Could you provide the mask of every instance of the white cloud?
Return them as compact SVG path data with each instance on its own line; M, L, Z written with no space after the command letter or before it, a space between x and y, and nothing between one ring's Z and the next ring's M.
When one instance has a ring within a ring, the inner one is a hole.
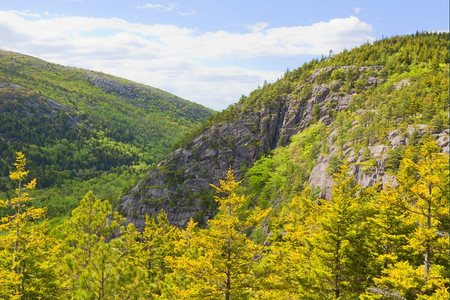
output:
M247 25L246 28L253 32L258 32L263 30L270 25L270 23L264 22L258 22L258 23L251 25Z
M25 10L27 11L13 11L19 15L31 17L38 18L48 15L48 12L46 12L43 14L32 12L29 10Z
M153 9L170 12L175 10L178 7L174 4L165 5L159 4L153 4L147 3L147 4L140 6L136 7L139 9Z
M149 3L144 4L146 5L137 6L137 9L153 9L158 11L171 12L175 13L181 16L194 15L196 14L196 11L194 10L187 12L179 10L178 5L179 4L172 3L165 5L157 3L153 4Z
M360 44L374 40L372 27L355 17L335 19L306 26L278 27L271 28L268 23L259 23L247 27L251 31L246 33L235 33L226 31L204 32L188 28L182 28L172 25L147 25L139 23L133 23L117 18L57 17L47 15L43 18L29 17L30 12L0 11L0 44L8 50L20 52L65 65L88 68L120 76L166 90L179 96L219 110L237 101L242 94L247 94L266 79L271 82L281 75L283 70L271 71L264 70L264 64L260 69L240 67L240 61L247 58L278 57L295 57L301 55L316 55L327 54L331 48L336 54L345 48L349 49ZM227 61L228 67L214 66L211 61Z
M361 10L361 8L360 7L356 7L352 9L354 10L355 14L359 14Z

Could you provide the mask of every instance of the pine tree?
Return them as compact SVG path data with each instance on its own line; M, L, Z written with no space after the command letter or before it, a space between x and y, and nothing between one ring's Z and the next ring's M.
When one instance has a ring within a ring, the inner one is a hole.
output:
M67 290L67 296L73 299L139 299L143 296L141 292L143 288L143 280L145 272L137 262L136 256L140 255L137 243L138 234L133 225L128 226L125 232L121 225L124 220L116 212L112 213L112 208L108 201L101 201L89 191L81 201L79 206L73 210L72 215L65 225L66 236L64 242L64 260L63 271L67 277L63 287ZM120 237L113 238L114 234L120 234Z
M55 260L52 260L56 244L56 240L49 236L48 223L44 221L40 225L36 222L44 217L44 209L29 205L33 198L29 197L28 191L34 189L36 182L35 178L28 183L24 183L29 172L25 169L26 159L23 153L17 151L16 155L15 170L10 173L10 179L17 182L16 197L0 202L1 206L13 209L12 215L1 218L0 223L0 230L6 233L0 235L0 295L2 299L52 299L58 295L58 281L55 271Z
M340 172L336 173L334 178L335 182L333 186L333 198L329 201L321 201L318 207L316 224L317 228L315 232L307 241L311 246L311 256L308 261L312 268L310 277L311 283L315 288L315 293L322 298L353 298L363 292L368 285L367 279L374 275L375 271L373 263L375 253L373 252L371 224L368 218L373 212L370 205L373 200L374 194L374 188L363 190L359 185L355 184L353 176L349 176L349 165L345 163L341 167Z
M417 224L416 230L410 241L411 246L418 251L423 252L423 278L425 283L427 281L430 268L433 260L443 265L448 258L449 198L449 179L448 156L440 152L440 149L431 138L424 142L420 150L420 156L419 160L416 164L412 159L408 158L403 159L400 171L398 177L401 195L401 200L400 204L404 210L408 211Z
M247 198L236 194L240 182L236 181L231 170L229 170L225 180L220 180L220 186L213 186L221 196L215 196L215 200L219 203L219 212L216 218L207 222L208 229L200 229L195 233L189 241L189 247L182 256L169 259L170 264L174 271L183 274L189 282L189 286L185 286L185 290L178 288L179 299L250 299L252 294L253 268L254 262L261 253L262 247L250 240L245 233L249 228L259 223L268 214L269 210L262 210L255 208L254 212L248 216L245 221L240 218L240 210Z
M374 213L373 203L376 195L374 188L362 189L349 174L349 163L344 163L340 168L339 172L334 175L333 196L331 200L312 200L306 196L311 192L307 189L301 196L295 196L287 208L287 213L282 212L282 216L278 221L281 225L278 230L273 231L272 246L267 249L269 253L262 261L257 268L260 279L260 291L258 296L263 299L353 299L358 297L370 283L368 279L377 274L376 254L373 240L375 236L370 218Z
M392 201L403 213L405 217L403 223L398 224L399 228L408 224L413 224L413 229L408 231L406 247L411 254L383 269L383 276L374 279L376 287L369 290L364 299L375 299L380 295L395 295L409 299L440 299L438 295L448 295L449 281L448 273L449 239L448 233L449 223L449 180L448 155L441 153L439 148L433 140L427 139L420 148L419 156L412 152L413 148L407 149L407 156L402 160L398 176L399 187L391 191Z
M321 299L312 288L311 280L313 267L308 263L311 256L311 249L308 240L314 232L316 227L315 222L317 210L317 203L303 195L309 193L309 188L302 195L294 196L291 202L280 212L280 216L272 220L272 233L269 240L270 246L265 248L266 254L256 267L256 274L258 282L258 287L256 293L258 299Z
M178 261L180 261L182 257L190 256L193 260L197 254L193 251L194 241L198 229L197 224L191 219L188 223L185 229L181 230L179 233L179 238L174 246L174 252L165 259L169 267L173 272L165 274L165 287L162 289L160 297L155 297L155 299L170 299L174 300L183 299L190 299L190 292L192 280L191 280L189 275L184 271L186 267L182 266L178 267Z
M374 206L376 213L371 219L373 223L376 232L375 239L376 243L379 247L377 260L382 268L384 269L399 261L405 260L412 255L410 248L408 246L408 237L414 229L414 223L408 216L407 212L397 205L398 190L391 186L387 186L381 191L377 201L374 202Z
M319 229L310 239L313 252L310 262L317 267L316 273L321 293L326 297L334 296L334 298L352 298L365 290L366 278L371 276L374 271L371 264L374 260L374 254L372 250L370 223L367 218L371 213L371 204L374 194L374 188L362 190L361 186L355 184L353 176L349 176L349 166L345 163L341 168L340 172L335 174L333 189L333 197L331 201L321 201L320 212L317 222Z
M180 240L180 231L177 227L170 225L165 212L161 210L157 217L156 221L148 216L146 217L145 228L140 239L142 262L147 271L147 280L149 288L148 288L150 296L148 297L156 298L165 293L166 290L171 287L166 282L165 278L171 271L166 260L167 257L177 255L175 244Z

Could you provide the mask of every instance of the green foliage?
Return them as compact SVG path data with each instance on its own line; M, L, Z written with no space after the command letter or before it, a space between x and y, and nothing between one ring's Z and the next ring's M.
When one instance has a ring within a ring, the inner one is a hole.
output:
M335 174L333 173L337 172L344 162L344 158L342 152L339 152L333 155L332 155L329 161L327 169L327 173L330 175Z
M384 245L383 250L377 258L385 264L381 276L374 279L376 287L367 294L369 300L371 296L383 294L383 291L407 299L436 299L440 293L448 295L449 279L448 275L449 269L448 263L449 247L448 231L449 225L449 180L448 155L439 153L439 147L430 139L424 142L420 149L420 156L417 162L413 162L408 156L412 153L412 147L406 149L406 157L402 159L397 178L399 182L398 188L390 188L382 194L379 213L375 218L377 224L381 230L381 236Z
M331 78L332 80L341 81L345 80L345 71L342 69L338 68L338 69L333 70L331 74Z
M401 161L404 156L405 148L403 147L396 147L398 148L391 149L387 151L388 157L386 158L385 165L386 169L391 172L395 172L398 170Z
M280 147L274 150L271 156L266 156L257 161L247 172L248 184L252 195L251 199L256 199L258 207L267 207L277 199L282 199L289 196L303 189L322 147L326 142L327 129L325 125L319 122L309 127L302 132L292 137L291 143L286 147Z
M317 84L321 84L327 82L327 81L329 78L329 73L325 70L322 71L322 72L317 75L317 77L316 77L314 82Z
M81 201L79 206L73 210L71 218L63 225L64 244L62 248L63 262L60 266L64 280L62 284L64 292L69 299L143 299L142 291L144 286L145 271L142 266L135 264L137 247L136 241L137 233L133 226L129 226L125 232L120 224L124 221L117 212L113 212L109 202L100 200L90 191ZM112 239L114 234L120 234L120 237Z
M231 170L215 189L219 212L215 218L208 220L207 228L198 228L192 220L183 231L170 225L166 214L162 210L155 219L147 217L144 232L138 233L132 224L125 229L122 224L124 220L118 213L113 211L109 202L100 200L91 192L87 193L72 212L72 216L52 234L47 223L38 224L29 216L41 217L43 210L21 205L30 200L20 187L27 174L24 155L19 154L10 178L19 182L18 197L0 203L24 209L10 217L2 218L0 241L0 296L5 299L237 299L441 299L448 297L449 280L448 271L449 183L448 158L431 139L426 139L418 146L406 146L397 177L398 187L389 186L378 192L378 185L364 189L349 175L350 165L345 161L334 176L333 195L331 200L318 199L309 187L292 195L268 222L267 218L271 210L257 207L246 209L247 196L237 194L242 181L236 181ZM315 143L324 125L316 124L310 131L293 139L292 146L284 150L284 155L304 158L315 157L314 151L307 146ZM253 177L273 167L271 160L280 154L274 154L253 170ZM262 188L261 182L253 181L254 189ZM24 187L31 189L35 184L33 180ZM253 240L247 235L253 228Z
M260 224L262 219L266 217L270 210L261 210L257 208L244 219L240 219L240 210L246 200L244 196L237 196L236 191L240 183L235 179L230 169L225 180L220 180L220 186L213 186L220 196L215 196L215 200L219 203L219 212L216 218L208 221L208 229L202 229L190 236L188 247L183 249L184 253L180 257L169 258L170 265L178 276L184 276L189 282L188 286L173 286L173 295L179 299L247 299L251 299L252 273L252 266L256 257L263 248L247 238L245 234L246 230ZM187 226L189 230L193 223Z
M335 55L330 59L326 59L319 62L317 66L319 68L331 65L340 66L350 65L363 66L367 66L380 65L385 66L386 73L397 72L407 69L407 66L416 64L421 62L430 63L430 66L435 68L440 64L450 63L448 51L442 51L448 47L448 33L417 33L413 35L403 36L396 36L376 41L372 44L367 43L357 48L350 50L345 50L341 53ZM428 46L433 44L433 48Z
M265 107L274 108L284 101L286 94L300 100L300 105L304 105L311 96L313 84L334 81L341 81L343 86L333 92L354 94L349 107L350 111L344 110L338 111L330 110L329 114L337 123L333 126L339 130L338 141L340 146L348 142L366 144L375 143L389 131L410 124L431 124L435 128L448 128L448 64L449 60L448 53L449 42L448 33L418 33L414 35L393 37L360 46L350 51L346 50L329 58L310 61L298 69L288 72L280 79L253 91L247 96L242 96L238 103L210 118L204 125L175 145L172 149L183 146L189 147L189 143L199 134L210 128L214 123L233 122L239 119L239 115L256 112ZM371 110L372 120L367 126L353 127L352 123L358 119L354 114L357 109ZM315 69L335 66L353 66L345 69L335 69L329 74L324 71L316 77L316 82L310 83L310 76ZM377 66L382 68L360 72L358 66ZM369 78L380 80L376 85L368 86ZM314 116L315 120L319 119L319 106L317 106ZM399 83L404 79L408 82L403 85Z
M8 137L2 147L8 154L10 144L19 145L25 132L36 144L28 149L31 156L46 160L42 171L30 171L62 182L37 193L49 196L45 201L33 201L38 208L31 207L31 199L23 189L26 174L24 155L19 155L10 176L20 187L3 201L0 231L0 297L6 299L142 299L447 299L449 294L449 180L448 157L425 132L445 128L448 124L448 34L431 33L387 39L330 57L312 61L255 91L227 110L210 119L199 131L206 130L215 122L237 121L238 114L252 112L263 107L276 107L281 100L293 97L304 104L312 90L310 75L315 68L339 65L380 65L383 69L359 72L357 67L320 75L318 81L340 80L343 84L332 93L356 92L347 110L334 111L327 125L317 122L292 137L289 145L277 148L257 161L248 171L241 184L230 171L215 189L219 194L213 198L206 192L196 192L204 209L216 203L219 213L201 229L192 220L183 231L171 226L163 210L155 219L147 218L144 231L138 234L133 225L123 228L123 218L113 210L110 202L100 200L90 191L78 202L90 184L103 195L120 194L116 186L126 186L126 181L136 179L147 166L148 151L137 151L141 144L118 138L113 128L95 123L87 112L76 116L81 123L75 126L79 131L73 138L58 138L60 128L71 131L73 123L64 121L71 109L58 111L48 102L66 89L71 96L77 88L63 83L42 95L27 95L26 90L15 89L17 101L4 102L6 108L21 106L19 113L37 106L50 126L50 137L33 133L22 114L18 123L5 117L2 129L16 126L20 132ZM385 183L364 189L348 174L351 167L361 167L362 172L372 172L376 161L372 156L373 145L388 145L394 129L398 131L398 138L408 137L409 144L388 150L385 166L395 178L393 187ZM320 199L318 190L307 185L309 176L320 154L329 155L332 148L333 154L328 165L334 181L331 200ZM61 195L72 195L65 209L74 207L71 217L51 233L46 221L41 221L45 205L49 213L57 215ZM108 111L101 99L113 102L122 91L117 89L98 98L88 98L92 111ZM64 158L58 156L58 148L80 158L71 160L67 164L81 164L76 176L65 173ZM183 181L185 170L171 165L165 171L173 176L171 184L178 185ZM126 93L146 96L134 98L138 105L145 105L144 97L155 100L151 91L137 89ZM42 79L53 83L61 73L57 67L50 65L56 73L45 73ZM181 189L176 192L189 201L195 194ZM386 80L368 87L370 77ZM126 166L129 160L139 164L136 171ZM75 141L80 137L89 148L78 147ZM346 159L352 157L362 158L352 166ZM68 97L63 104L70 108L74 98ZM188 136L183 142L188 146L194 136ZM36 184L32 181L24 186L30 190ZM0 184L12 186L5 177ZM115 166L113 160L116 155L120 165ZM53 120L52 110L60 117ZM98 160L98 155L104 155L105 161ZM70 74L77 78L79 70ZM86 82L78 78L80 87Z
M0 296L4 299L52 299L58 294L59 288L57 275L54 269L56 261L53 254L56 247L56 241L49 235L48 222L36 223L44 216L44 209L31 207L30 203L33 199L29 197L28 190L33 190L36 184L36 178L28 183L24 183L29 171L25 169L26 159L22 152L17 152L14 165L15 169L9 176L11 180L17 182L16 196L8 200L0 200L0 207L10 207L13 214L0 218L0 272L2 276L0 282Z
M165 283L165 277L172 273L167 262L168 258L181 254L176 251L176 244L181 239L180 234L180 230L174 226L170 225L167 216L163 210L161 210L158 215L156 221L148 216L146 218L145 228L141 236L142 262L147 271L148 291L149 295L156 298L167 292L170 287L169 285Z
M2 154L0 161L0 191L10 194L13 187L4 177L11 169L12 158L15 151L20 151L27 155L32 177L40 178L37 188L49 191L67 184L85 185L89 180L112 173L129 179L135 171L129 172L129 169L144 165L149 166L160 159L177 140L212 115L210 110L157 89L134 83L107 75L74 68L69 68L45 62L28 56L2 51L0 57L0 150ZM53 209L54 205L46 200L54 195L41 191L35 195L38 201L49 207L50 217L66 215L75 206ZM107 198L115 198L129 183L122 181ZM60 196L66 200L72 196L70 192ZM76 193L77 200L89 190L84 189L82 194ZM141 167L138 175L144 175ZM106 194L101 189L100 194Z
M372 276L375 272L373 265L374 255L370 248L372 239L370 222L366 218L371 212L370 202L373 201L374 192L370 189L360 192L361 187L354 183L354 178L348 176L349 168L345 163L334 176L333 195L332 201L322 201L321 213L317 220L320 230L311 238L312 252L312 266L316 265L318 269L323 269L318 274L318 279L321 283L317 292L330 297L330 293L336 298L353 298L364 291L366 284L365 278Z

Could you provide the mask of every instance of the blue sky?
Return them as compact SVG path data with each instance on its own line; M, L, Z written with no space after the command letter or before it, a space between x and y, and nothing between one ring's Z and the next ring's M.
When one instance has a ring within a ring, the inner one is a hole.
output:
M168 0L129 0L125 1L83 0L30 0L4 1L0 2L0 49L20 52L64 65L85 68L112 74L162 89L184 98L217 110L222 110L239 99L242 94L246 95L264 81L273 82L288 69L293 70L313 58L328 54L330 49L335 53L378 39L395 35L411 34L417 31L449 31L449 0L418 1L414 0L304 1L296 0L258 1Z

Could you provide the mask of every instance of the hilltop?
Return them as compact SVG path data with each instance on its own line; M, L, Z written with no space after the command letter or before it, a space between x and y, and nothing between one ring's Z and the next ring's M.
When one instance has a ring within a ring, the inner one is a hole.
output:
M104 197L113 200L152 164L159 161L172 145L191 129L201 124L215 112L209 109L161 90L102 73L58 65L22 54L4 51L0 51L0 147L2 154L0 161L0 191L7 191L11 189L7 176L12 167L15 151L22 151L27 157L31 171L30 176L39 178L38 185L39 190L48 189L35 195L42 204L48 206L50 216L60 214L62 209L67 214L78 202L76 198L80 199L89 189L93 189ZM54 206L44 199L70 196Z
M192 216L196 222L204 223L215 215L216 209L210 184L217 185L231 167L239 179L244 178L253 201L268 206L290 201L293 195L309 187L322 197L331 199L332 173L345 161L351 161L353 175L364 188L380 182L385 184L392 180L407 145L418 145L425 136L432 135L444 151L448 151L448 34L418 33L414 35L388 38L328 57L306 63L302 67L287 73L279 80L254 91L247 97L243 96L239 102L218 114L201 128L184 139L121 200L119 210L139 228L143 228L146 215L157 215L162 208L173 225L184 227Z

